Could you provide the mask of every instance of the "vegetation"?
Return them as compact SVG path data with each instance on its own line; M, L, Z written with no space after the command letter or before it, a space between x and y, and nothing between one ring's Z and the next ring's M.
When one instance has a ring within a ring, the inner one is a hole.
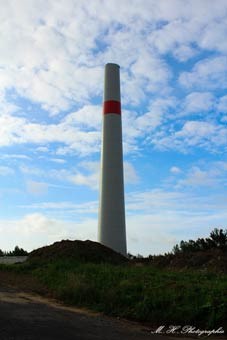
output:
M216 249L227 250L227 229L224 229L226 230L216 228L210 233L210 237L203 239L205 238L199 238L195 241L193 240L185 241L181 241L179 245L175 245L172 252L175 254L202 251L206 251L210 249Z
M46 286L52 295L68 304L85 307L111 315L142 321L146 321L153 325L158 324L190 324L206 328L219 326L224 324L227 313L227 275L219 275L212 273L202 273L190 271L170 271L154 268L150 266L120 265L84 263L63 259L40 265L31 262L7 267L19 273L26 273L31 275Z
M16 245L13 251L7 251L3 252L0 248L0 256L27 256L28 254L28 252L22 248L20 248L17 246Z
M227 275L221 272L211 272L200 265L197 270L187 269L174 269L170 266L164 268L162 260L158 266L153 265L153 257L148 257L148 262L143 262L144 258L139 255L135 260L132 255L130 261L121 263L97 262L100 257L99 252L94 262L94 249L98 252L97 245L90 241L85 244L87 256L85 262L82 243L77 243L78 253L72 256L73 242L62 241L51 246L42 248L33 253L25 263L16 265L1 265L0 270L7 270L22 275L27 275L45 286L50 294L68 304L85 307L111 315L139 321L149 322L150 325L191 325L208 329L221 326L226 328L227 302ZM193 249L189 251L189 246L192 242L180 243L179 250L171 254L167 254L162 258L179 258L184 259L191 258L191 254L209 253L214 260L219 259L211 253L216 251L226 253L226 231L215 229L210 235L210 241L205 238L205 245L212 244L212 248L200 248L198 252L194 249L202 242L196 240ZM56 249L63 254L63 259L56 255ZM89 256L89 247L93 248Z

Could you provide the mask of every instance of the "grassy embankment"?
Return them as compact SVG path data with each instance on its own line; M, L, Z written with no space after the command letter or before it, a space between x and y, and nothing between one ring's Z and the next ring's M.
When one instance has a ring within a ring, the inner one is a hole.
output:
M172 271L155 268L151 266L136 266L132 264L125 264L119 265L87 263L67 259L63 260L57 259L46 263L28 263L10 266L1 265L0 270L6 270L15 271L19 274L25 273L30 275L46 286L53 296L69 304L86 307L110 315L143 321L147 321L154 325L168 324L191 325L209 328L221 326L225 327L227 311L227 274L204 273L193 271Z

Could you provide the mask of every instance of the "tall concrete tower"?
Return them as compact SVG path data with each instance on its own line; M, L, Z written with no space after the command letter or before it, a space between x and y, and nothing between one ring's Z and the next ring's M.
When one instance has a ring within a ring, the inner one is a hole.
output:
M120 91L120 67L116 64L108 63L105 67L104 92L103 113L102 147L101 156L101 172L100 191L99 214L98 234L99 242L124 255L127 255L126 240L125 213L124 190L123 163L122 138L121 104Z

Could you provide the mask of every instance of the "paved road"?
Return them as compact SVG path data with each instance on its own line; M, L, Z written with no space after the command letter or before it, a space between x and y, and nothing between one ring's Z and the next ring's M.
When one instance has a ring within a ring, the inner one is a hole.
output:
M83 312L74 308L69 308L47 299L28 293L24 293L14 288L0 288L0 339L3 340L91 340L127 340L131 339L142 340L150 340L163 339L163 337L151 334L132 323L127 322L106 317L95 313Z
M0 280L0 340L175 340L179 338L153 334L146 328L138 324L104 316L100 314L62 305L53 300L42 297L29 292L24 292L17 287L4 285ZM215 339L211 336L207 338L210 340ZM220 340L226 338L221 336ZM187 339L180 337L181 340Z

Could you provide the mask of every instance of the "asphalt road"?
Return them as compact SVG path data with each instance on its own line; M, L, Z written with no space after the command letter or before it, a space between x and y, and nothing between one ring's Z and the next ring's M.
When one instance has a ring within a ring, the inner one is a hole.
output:
M142 340L163 340L163 336L154 335L150 334L149 330L132 323L103 316L102 315L63 306L52 300L28 293L22 292L14 288L5 287L0 289L0 340L80 340L127 340L131 339ZM169 337L164 337L164 339L172 339Z
M24 290L19 287L14 285L14 281L9 282L9 276L0 275L0 340L132 340L175 340L177 339L186 340L185 336L176 337L164 335L151 334L150 329L139 324L124 320L108 317L98 313L72 307L68 307L54 300L40 295L36 295L28 290ZM211 340L216 339L226 339L224 336L218 337L209 336L207 339ZM198 336L193 338L201 339Z

